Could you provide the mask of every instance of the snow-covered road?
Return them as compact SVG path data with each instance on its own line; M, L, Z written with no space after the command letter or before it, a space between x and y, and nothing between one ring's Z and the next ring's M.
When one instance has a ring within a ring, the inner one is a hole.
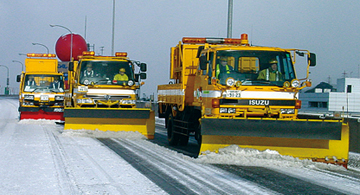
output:
M148 141L141 135L137 133L125 133L82 131L69 131L63 132L63 126L57 125L52 121L18 120L17 99L5 97L0 97L0 192L7 194L360 194L360 154L351 153L349 170L337 166L298 160L290 157L278 155L275 151L260 151L230 147L224 150L219 154L210 154L196 159Z

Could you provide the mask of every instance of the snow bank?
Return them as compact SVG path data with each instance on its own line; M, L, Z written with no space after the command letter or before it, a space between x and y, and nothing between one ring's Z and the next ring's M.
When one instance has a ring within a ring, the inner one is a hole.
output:
M271 150L260 151L255 149L247 148L242 148L236 145L232 145L225 148L221 148L218 153L210 152L204 153L207 155L201 155L196 159L199 163L214 164L224 164L246 166L258 166L271 167L275 166L282 167L308 168L315 169L338 170L346 170L344 167L336 165L314 162L310 160L302 160L289 156L280 155L277 151Z

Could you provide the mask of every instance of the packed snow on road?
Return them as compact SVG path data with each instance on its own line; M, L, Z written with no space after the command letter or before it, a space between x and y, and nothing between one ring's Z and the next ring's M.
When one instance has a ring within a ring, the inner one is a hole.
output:
M72 131L63 131L63 126L55 124L55 121L37 120L18 120L17 99L0 98L0 168L0 191L5 194L177 194L285 194L289 193L300 194L310 192L301 188L313 188L311 194L319 193L328 194L358 194L360 190L360 154L350 152L349 170L339 166L313 162L280 155L275 151L261 151L231 146L223 149L218 153L209 153L198 158L193 158L148 141L141 134L134 132L103 132L82 130ZM157 124L163 124L163 120L157 118ZM273 182L281 179L278 184Z

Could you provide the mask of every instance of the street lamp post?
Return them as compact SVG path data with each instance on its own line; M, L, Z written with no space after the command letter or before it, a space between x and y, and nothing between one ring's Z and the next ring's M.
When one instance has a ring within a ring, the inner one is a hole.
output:
M115 0L113 0L113 12L112 27L112 44L111 55L114 55L114 34L115 28L114 30L115 22Z
M31 43L34 45L40 45L46 48L47 50L47 54L49 54L49 50L48 47L43 44L39 43Z
M50 23L50 27L60 27L65 29L69 31L71 35L70 51L70 58L69 60L71 63L72 59L72 54L73 40L73 34L71 30L63 26L59 25L51 25Z
M12 60L12 62L17 62L21 64L22 72L24 71L23 66L24 66L23 63L17 60Z
M5 95L9 95L9 68L8 67L4 65L0 65L1 66L5 67L7 70L7 87L5 89Z
M232 38L232 23L233 7L233 0L229 0L228 3L228 23L227 34L227 38Z

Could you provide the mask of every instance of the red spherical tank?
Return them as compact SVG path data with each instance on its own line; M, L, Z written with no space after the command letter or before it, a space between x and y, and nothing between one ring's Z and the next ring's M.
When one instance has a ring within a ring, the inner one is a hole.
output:
M57 41L55 46L55 50L58 58L62 61L70 61L71 39L71 34L66 34L66 35L60 37ZM72 52L72 58L74 58L74 60L78 60L78 57L80 54L81 56L83 51L87 51L87 45L85 39L80 35L76 34L72 34L73 35Z

